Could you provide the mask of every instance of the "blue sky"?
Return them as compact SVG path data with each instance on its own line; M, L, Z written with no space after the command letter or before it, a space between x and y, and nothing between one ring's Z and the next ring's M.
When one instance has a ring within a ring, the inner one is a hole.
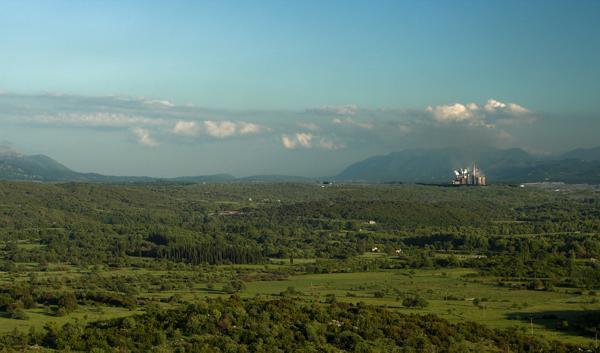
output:
M594 130L600 127L600 1L343 1L4 1L0 17L0 140L30 153L46 153L75 169L115 174L183 175L228 172L240 175L267 173L327 175L360 158L405 148L453 145L460 141L504 147L522 147L537 153L554 153L574 147L598 145Z

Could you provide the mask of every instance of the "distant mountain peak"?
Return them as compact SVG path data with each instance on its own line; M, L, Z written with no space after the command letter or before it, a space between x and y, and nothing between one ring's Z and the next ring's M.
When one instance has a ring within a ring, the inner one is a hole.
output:
M17 180L54 181L61 181L80 180L80 174L75 172L49 157L44 155L26 155L12 149L0 149L0 179Z

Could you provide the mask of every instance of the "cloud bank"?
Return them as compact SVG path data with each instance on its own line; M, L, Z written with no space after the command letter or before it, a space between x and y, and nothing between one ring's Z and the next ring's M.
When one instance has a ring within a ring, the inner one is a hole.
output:
M351 150L395 150L403 148L428 147L469 143L502 146L518 143L514 136L514 129L535 123L540 116L520 104L492 99L482 102L459 102L430 106L419 109L365 109L353 104L343 105L330 105L298 111L233 111L208 109L186 105L178 105L167 100L114 96L92 97L56 94L24 95L5 93L0 96L0 124L5 124L60 129L76 129L104 130L132 136L132 140L145 147L159 147L182 144L221 144L239 140L248 145L255 143L268 144L283 151L300 150L326 150L330 151Z
M426 108L426 112L430 113L435 120L442 123L465 123L475 126L477 125L492 128L498 123L531 122L534 117L531 111L515 103L504 103L494 99L490 99L481 105L472 102L467 104L457 103L447 105L429 106Z

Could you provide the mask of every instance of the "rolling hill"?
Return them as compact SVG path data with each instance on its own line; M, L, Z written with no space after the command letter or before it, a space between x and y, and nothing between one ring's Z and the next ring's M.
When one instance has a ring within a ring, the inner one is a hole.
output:
M82 173L74 171L46 155L26 155L8 147L0 145L0 180L36 181L41 182L114 182L118 183L125 182L144 182L161 181L191 183L206 182L307 182L316 179L296 176L278 175L260 175L237 178L229 174L222 174L191 176L184 176L172 178L157 178L142 176L112 176L93 173Z
M0 178L10 180L52 181L78 180L82 179L82 174L73 171L49 157L42 155L25 155L15 152L4 150L0 157Z

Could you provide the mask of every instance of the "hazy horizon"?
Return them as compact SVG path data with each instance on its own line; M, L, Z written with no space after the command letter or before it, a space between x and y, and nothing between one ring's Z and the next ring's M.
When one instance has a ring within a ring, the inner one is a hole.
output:
M64 1L23 1L7 3L0 15L0 42L6 55L0 56L0 142L29 154L45 154L75 170L113 175L142 175L165 177L227 173L239 176L258 174L282 174L317 177L335 174L351 163L375 155L411 148L436 148L462 146L519 147L536 154L555 154L579 147L596 147L600 128L600 48L599 2L590 1L416 2L393 1L221 2L173 2L111 1L99 3L76 3Z

